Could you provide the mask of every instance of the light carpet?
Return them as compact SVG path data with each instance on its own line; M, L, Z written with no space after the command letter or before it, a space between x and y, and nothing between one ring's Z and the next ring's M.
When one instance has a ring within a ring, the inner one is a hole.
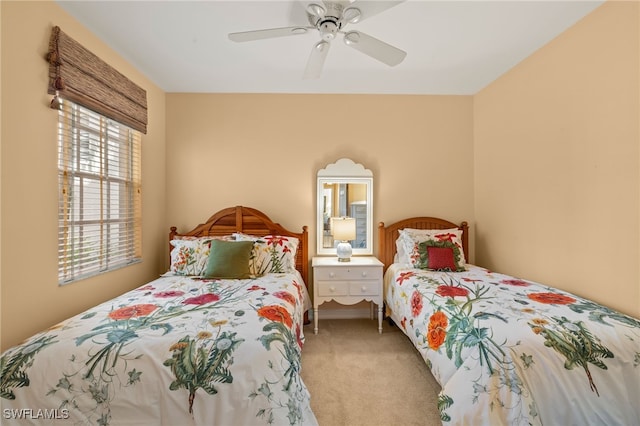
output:
M394 325L383 320L383 334L378 334L377 320L359 319L320 320L318 335L313 334L313 323L304 327L305 343L302 353L302 377L311 394L311 405L320 426L359 425L410 425L432 426L442 425L437 408L437 398L440 388L420 355L405 335Z

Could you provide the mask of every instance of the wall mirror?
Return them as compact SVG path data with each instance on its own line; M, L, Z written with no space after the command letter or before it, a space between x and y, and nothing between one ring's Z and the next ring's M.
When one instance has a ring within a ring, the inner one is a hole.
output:
M349 241L354 255L372 255L373 248L373 173L361 164L357 164L348 158L342 158L318 171L317 176L317 254L336 254L336 248L340 241L335 238L332 222L337 218L355 218L355 230L354 239Z

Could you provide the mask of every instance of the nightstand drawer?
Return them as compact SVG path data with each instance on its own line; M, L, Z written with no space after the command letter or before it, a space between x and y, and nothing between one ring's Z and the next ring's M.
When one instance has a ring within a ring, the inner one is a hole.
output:
M340 281L316 281L318 286L317 291L319 296L327 297L336 296L344 296L349 294L349 283Z
M318 280L341 280L339 281L350 280L375 279L381 274L381 267L371 267L343 266L345 267L333 268L318 268L314 269L314 277Z
M349 282L349 294L352 296L374 296L379 295L379 281L373 280L363 280L357 281Z

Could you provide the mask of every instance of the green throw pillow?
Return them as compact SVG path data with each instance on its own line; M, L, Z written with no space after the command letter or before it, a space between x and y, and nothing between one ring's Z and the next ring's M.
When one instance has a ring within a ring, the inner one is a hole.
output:
M451 241L443 241L427 240L418 244L418 248L419 258L416 264L416 268L443 271L460 272L466 270L461 263L461 249Z
M211 248L206 267L204 276L207 278L216 278L241 279L250 278L249 265L249 260L253 245L253 241L233 241L211 240Z

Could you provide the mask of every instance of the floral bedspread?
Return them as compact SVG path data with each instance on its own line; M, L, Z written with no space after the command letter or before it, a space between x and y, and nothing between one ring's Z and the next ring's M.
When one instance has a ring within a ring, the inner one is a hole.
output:
M620 313L593 302L547 286L497 273L472 265L464 272L438 272L407 268L394 263L385 274L385 298L387 313L412 341L441 385L438 406L443 424L525 425L530 424L559 425L640 425L640 320Z
M122 425L234 425L239 424L316 425L317 421L310 408L308 392L299 375L303 342L303 313L309 306L309 298L300 274L268 274L258 279L232 280L193 279L181 276L165 276L67 320L6 351L0 359L1 372L0 397L3 424Z

